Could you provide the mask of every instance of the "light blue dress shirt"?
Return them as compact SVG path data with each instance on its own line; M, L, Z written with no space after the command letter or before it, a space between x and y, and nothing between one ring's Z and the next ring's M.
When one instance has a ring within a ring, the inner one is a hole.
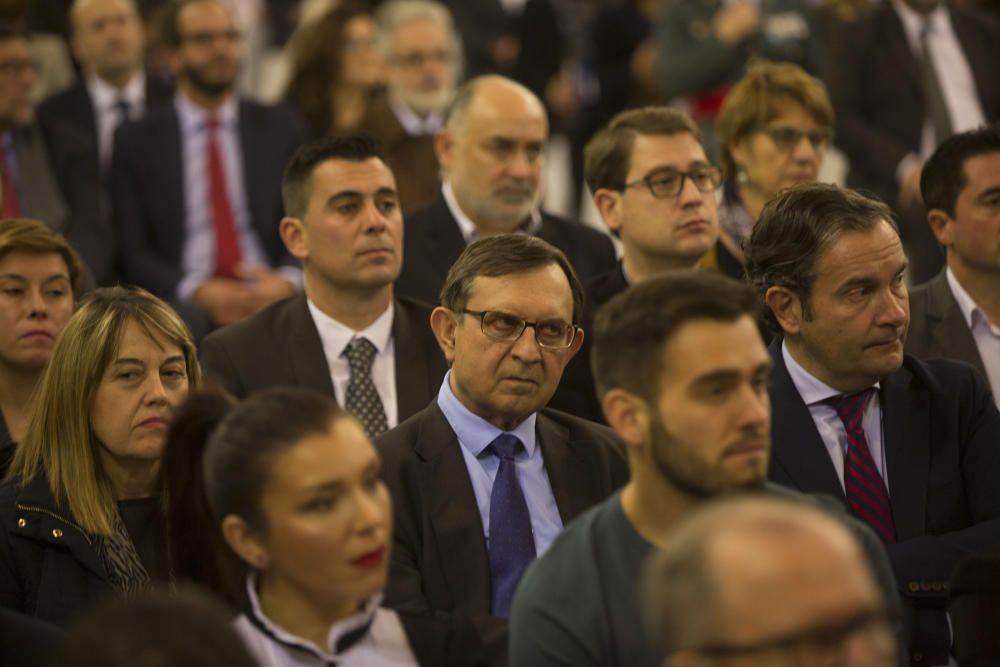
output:
M484 449L503 431L469 411L450 390L450 370L444 378L437 399L438 405L458 439L476 499L488 548L490 501L494 482L499 466L499 459ZM537 556L541 556L562 529L563 525L546 470L535 427L537 415L532 414L510 432L521 440L525 448L516 459L517 477L523 492L531 519L533 537Z

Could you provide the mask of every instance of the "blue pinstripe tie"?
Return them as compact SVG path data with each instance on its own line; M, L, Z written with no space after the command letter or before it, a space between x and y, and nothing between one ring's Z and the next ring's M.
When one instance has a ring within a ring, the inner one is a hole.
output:
M491 578L491 612L493 616L508 617L513 597L521 576L536 554L529 512L517 475L515 457L523 448L522 442L514 435L503 433L491 442L487 448L500 460L490 499L489 555Z

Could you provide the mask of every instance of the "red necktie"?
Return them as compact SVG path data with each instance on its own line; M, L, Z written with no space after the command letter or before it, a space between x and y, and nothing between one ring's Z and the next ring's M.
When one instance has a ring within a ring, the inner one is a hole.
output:
M4 219L20 217L20 209L16 187L8 164L5 143L0 137L0 180L2 180L2 206L0 206L0 218Z
M844 465L845 494L851 512L864 521L888 544L894 544L896 540L894 524L888 491L872 457L862 425L865 408L875 389L870 389L853 394L836 396L827 401L833 406L844 425L848 442Z
M235 277L235 270L241 259L241 255L234 217L226 186L226 177L222 156L217 139L217 131L221 124L216 117L210 116L206 124L208 132L206 141L211 203L216 245L216 259L215 276Z

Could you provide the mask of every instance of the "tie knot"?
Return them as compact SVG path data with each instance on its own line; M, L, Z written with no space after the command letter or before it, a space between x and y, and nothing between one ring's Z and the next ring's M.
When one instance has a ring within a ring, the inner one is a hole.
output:
M213 113L206 116L205 127L211 132L216 131L221 125L219 118Z
M373 343L366 338L362 337L357 337L350 341L342 353L346 358L353 373L359 371L366 374L369 374L377 350Z
M860 419L871 397L875 392L875 388L869 388L859 392L848 394L841 394L830 398L824 401L833 407L844 424L846 429L850 430L857 427L860 423Z
M120 98L113 103L113 107L117 114L122 119L127 119L130 114L132 106L128 99Z
M513 462L516 455L524 448L522 443L518 437L508 433L503 433L493 440L488 447L492 449L494 455L504 461Z

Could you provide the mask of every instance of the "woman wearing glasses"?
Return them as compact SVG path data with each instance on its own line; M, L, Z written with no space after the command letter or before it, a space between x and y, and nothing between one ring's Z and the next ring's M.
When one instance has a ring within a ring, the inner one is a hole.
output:
M780 190L800 184L816 182L825 153L832 141L833 110L823 84L795 64L757 61L749 65L747 73L730 91L721 109L716 128L722 151L724 186L719 212L721 236L716 248L716 261L722 271L736 277L742 277L742 247L765 203Z

